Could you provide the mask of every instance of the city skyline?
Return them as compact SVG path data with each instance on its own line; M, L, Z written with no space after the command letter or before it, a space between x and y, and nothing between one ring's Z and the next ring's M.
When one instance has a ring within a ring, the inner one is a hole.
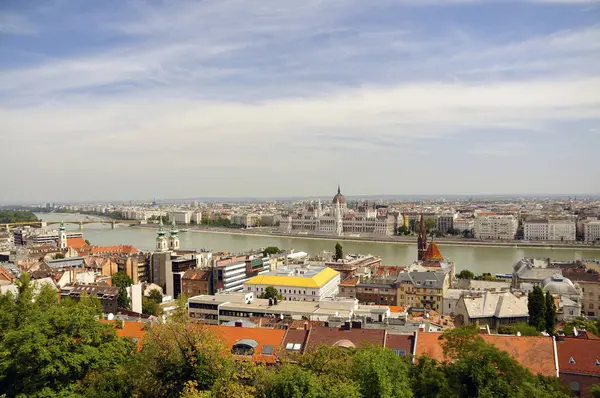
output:
M600 5L595 1L381 1L367 4L353 0L234 2L159 2L111 1L85 5L66 0L31 7L17 2L5 3L0 10L0 121L0 145L4 149L0 167L7 171L0 204L20 203L167 198L221 197L226 198L327 197L338 181L348 197L398 192L407 195L547 195L583 196L600 194L599 165L594 161L600 144L600 29Z

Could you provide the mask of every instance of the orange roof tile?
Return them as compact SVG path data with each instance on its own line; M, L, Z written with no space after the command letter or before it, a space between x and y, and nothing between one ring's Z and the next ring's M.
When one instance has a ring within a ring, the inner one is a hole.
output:
M349 277L343 280L339 285L339 286L352 287L356 286L360 279L359 277Z
M90 254L99 254L116 253L129 254L138 253L138 249L130 245L120 245L116 246L95 246L91 247Z
M68 238L67 241L67 247L70 247L76 250L78 250L88 245L82 237L76 237L74 238Z
M532 373L536 374L540 373L546 376L556 376L556 372L553 341L551 337L513 336L485 335L480 336L487 344L492 344L499 349L507 352L523 366L529 369ZM446 359L440 342L441 333L433 333L418 333L416 351L416 356L425 355L442 362Z
M281 346L286 333L286 330L276 329L255 328L233 327L227 326L205 325L208 329L213 330L218 337L231 348L239 341L243 339L249 339L254 340L259 344L255 349L255 353L251 358L253 362L275 363L277 358L277 354ZM263 347L267 345L274 347L273 354L269 355L262 354ZM237 355L236 359L247 359Z
M405 307L401 306L387 306L390 308L390 312L393 313L405 312Z
M442 261L445 259L444 258L441 254L439 249L436 243L435 242L431 242L426 251L423 258L424 261Z
M146 324L142 322L128 321L119 321L101 320L100 322L111 325L114 327L118 336L133 339L137 339L138 349L142 349L141 348L143 337L146 333L146 329L145 331ZM120 322L123 322L123 328L118 327Z
M574 373L587 375L600 376L600 340L592 340L576 338L570 338L566 337L563 341L556 341L560 373Z

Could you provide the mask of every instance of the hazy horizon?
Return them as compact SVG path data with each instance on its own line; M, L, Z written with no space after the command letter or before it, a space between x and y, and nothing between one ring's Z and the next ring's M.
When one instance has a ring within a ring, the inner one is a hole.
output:
M343 0L185 1L167 2L50 0L42 3L4 2L0 7L0 166L4 172L0 203L25 203L141 200L156 197L329 197L339 182L345 195L358 197L380 192L419 192L415 195L497 195L509 192L548 197L543 192L564 192L568 197L600 194L600 164L597 160L600 136L600 2L591 0L516 0L512 1L460 0Z

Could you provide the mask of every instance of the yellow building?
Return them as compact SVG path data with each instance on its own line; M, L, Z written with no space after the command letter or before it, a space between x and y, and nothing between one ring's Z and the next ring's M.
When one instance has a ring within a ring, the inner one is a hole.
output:
M256 296L260 296L264 292L267 287L272 286L278 290L283 296L284 300L297 301L319 301L327 297L337 296L340 279L340 273L328 267L313 267L301 265L302 266L294 266L284 267L268 273L256 276L244 283L244 292L253 292Z

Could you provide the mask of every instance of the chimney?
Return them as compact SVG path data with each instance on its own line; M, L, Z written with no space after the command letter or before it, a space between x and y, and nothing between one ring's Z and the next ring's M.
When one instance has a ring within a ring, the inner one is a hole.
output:
M277 305L278 303L278 299L275 297L273 300L273 305Z
M235 327L239 328L243 327L243 325L241 321L236 321L235 323Z
M269 298L269 306L272 306L273 304L273 299L271 298Z
M304 330L309 330L309 324L308 322L304 322Z

